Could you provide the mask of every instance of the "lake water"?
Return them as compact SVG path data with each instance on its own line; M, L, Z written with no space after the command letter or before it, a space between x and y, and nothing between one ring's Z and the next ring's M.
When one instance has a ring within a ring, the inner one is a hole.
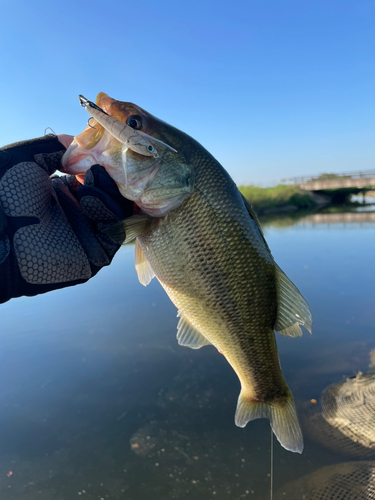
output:
M121 249L110 267L104 269L89 283L36 297L16 299L0 306L0 500L67 500L76 499L177 500L268 499L270 486L270 428L267 420L252 421L244 430L234 426L234 415L239 389L237 377L224 358L211 345L196 351L178 346L176 339L176 310L156 279L146 288L139 284L134 268L134 245ZM375 348L375 212L359 211L353 214L306 215L302 218L281 217L264 220L264 232L276 261L298 287L310 304L314 319L313 334L296 339L277 337L283 371L301 412L330 384L344 381L345 377L368 371L370 351ZM305 435L305 449L302 455L287 452L274 439L274 489L282 493L284 485L325 466L353 460L325 448L311 436Z

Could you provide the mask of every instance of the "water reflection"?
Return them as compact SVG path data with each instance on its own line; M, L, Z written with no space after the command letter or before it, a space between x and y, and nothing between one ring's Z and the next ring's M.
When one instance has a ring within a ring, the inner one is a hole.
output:
M353 208L352 211L343 211L339 208L322 210L316 213L304 212L296 212L285 216L265 216L261 217L262 226L269 227L281 228L293 226L305 228L317 226L327 229L341 225L347 228L353 227L355 230L359 227L373 227L375 220L375 212L373 205Z
M235 428L233 420L239 385L235 375L223 357L211 346L195 351L178 346L176 339L176 310L155 279L147 288L139 285L134 268L134 247L121 249L112 264L87 284L32 298L20 298L0 306L0 498L6 500L70 500L79 496L95 499L155 499L204 500L252 498L262 500L269 498L270 475L270 427L266 420L253 421L244 429ZM276 338L283 371L297 402L302 405L319 396L326 387L368 369L368 352L374 348L375 308L375 260L373 256L375 234L373 221L329 222L316 220L315 213L262 220L268 243L277 262L297 285L310 304L314 317L313 336L306 334L300 339ZM307 434L303 456L288 453L275 443L274 458L275 488L347 459L345 454L328 449Z

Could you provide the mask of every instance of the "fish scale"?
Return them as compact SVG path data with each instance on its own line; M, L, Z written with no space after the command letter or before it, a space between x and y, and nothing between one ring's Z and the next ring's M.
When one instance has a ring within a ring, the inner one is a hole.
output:
M74 173L88 168L86 155L106 160L105 167L115 180L122 195L134 201L141 213L102 231L116 241L137 239L135 250L137 271L140 282L146 286L155 275L177 308L179 319L177 337L179 344L196 349L211 343L224 355L238 376L241 388L234 422L240 427L257 418L268 418L278 440L287 450L302 452L303 441L293 398L281 371L274 331L293 337L302 335L299 325L303 325L311 332L312 321L309 307L299 292L274 261L261 229L259 222L248 201L243 198L230 176L208 151L186 134L158 119L134 104L116 101L101 92L94 107L104 129L102 137L92 138L92 132L85 130L66 154L64 165ZM133 123L139 124L148 141L156 140L162 151L157 160L122 147L121 142L111 139L111 130L121 130L133 112ZM103 106L110 115L99 116ZM125 174L126 181L122 184L120 172ZM163 149L161 144L170 145Z
M279 364L273 330L276 320L276 296L275 273L272 257L252 234L251 220L233 182L217 162L196 162L196 180L195 191L179 208L170 212L156 230L139 237L140 244L156 275L174 304L197 330L224 355L239 377L242 388L248 396L260 401L271 399L276 395L286 396L287 388Z

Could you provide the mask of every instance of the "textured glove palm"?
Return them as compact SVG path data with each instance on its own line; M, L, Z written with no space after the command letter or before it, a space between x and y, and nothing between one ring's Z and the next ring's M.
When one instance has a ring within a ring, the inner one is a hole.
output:
M0 149L0 302L23 295L31 296L51 290L85 282L111 261L119 246L101 233L101 229L133 214L133 203L121 197L116 185L101 166L95 165L87 172L83 186L73 176L57 177L50 177L60 165L60 161L65 149L53 135L14 144Z

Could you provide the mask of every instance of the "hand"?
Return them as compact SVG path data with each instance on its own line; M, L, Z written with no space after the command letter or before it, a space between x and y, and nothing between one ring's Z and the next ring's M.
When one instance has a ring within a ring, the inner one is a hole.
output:
M69 135L65 134L58 134L57 137L58 141L67 149L74 139L74 136Z
M84 184L80 184L74 176L50 177L60 166L60 161L65 149L54 135L10 145L0 149L0 302L23 295L31 296L51 290L85 282L92 277L104 266L110 263L119 246L101 233L101 229L131 215L133 211L133 203L123 198L120 194L115 183L100 165L95 165L86 174Z
M66 149L68 148L73 141L74 140L74 136L63 134L58 134L57 137L60 143L63 144ZM75 175L76 179L82 184L84 183L84 179L85 175Z

